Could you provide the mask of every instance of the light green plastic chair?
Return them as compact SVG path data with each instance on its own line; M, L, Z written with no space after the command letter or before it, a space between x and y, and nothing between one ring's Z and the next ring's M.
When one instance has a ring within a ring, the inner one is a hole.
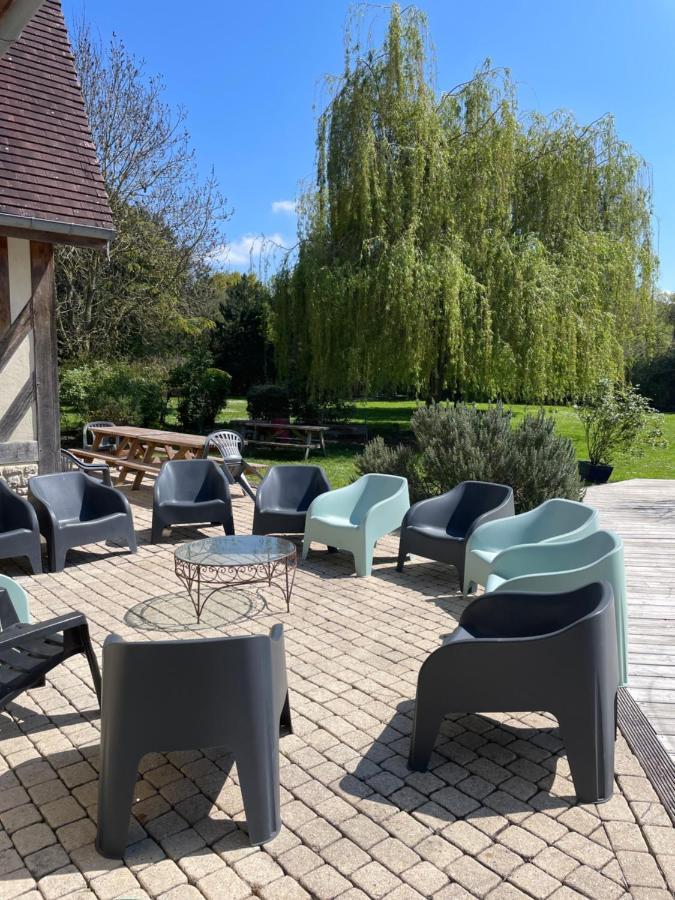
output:
M348 486L321 494L313 500L307 512L302 557L306 559L312 541L351 552L354 557L356 573L359 577L371 575L374 546L378 539L400 527L404 516L410 506L407 480L403 477L381 474L367 474Z
M27 594L18 582L7 576L0 574L0 589L4 589L8 594L20 622L30 624L32 620L30 613L29 602Z
M626 685L628 676L627 649L627 606L623 543L618 535L609 531L599 530L578 540L555 543L524 544L501 552L495 557L485 586L486 592L515 591L533 593L555 593L572 591L595 582L607 581L613 587L620 675L622 687Z
M464 593L468 594L473 584L485 585L492 570L493 559L502 551L521 544L554 543L576 540L598 530L598 513L593 507L574 501L556 498L546 501L534 509L518 515L486 523L475 530L467 542L465 562Z

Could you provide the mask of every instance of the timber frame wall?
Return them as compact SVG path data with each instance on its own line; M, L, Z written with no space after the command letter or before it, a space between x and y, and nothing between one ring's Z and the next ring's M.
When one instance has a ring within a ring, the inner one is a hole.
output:
M60 435L54 275L53 244L33 240L21 242L29 245L30 277L29 296L19 310L11 295L10 256L7 237L0 235L0 410L0 467L36 463L41 474L59 470ZM28 371L20 385L8 375L14 358L25 345L27 337L31 342Z

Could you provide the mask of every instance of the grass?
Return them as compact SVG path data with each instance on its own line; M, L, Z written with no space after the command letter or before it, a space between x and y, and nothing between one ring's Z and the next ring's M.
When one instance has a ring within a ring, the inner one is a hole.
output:
M664 431L669 447L648 449L643 456L630 455L617 459L611 481L620 481L632 478L654 478L675 479L675 412L664 416ZM395 439L396 432L408 428L411 416L419 404L411 400L395 401L365 401L355 404L356 412L352 421L358 424L367 424L370 435L383 434ZM333 486L337 487L349 483L355 475L354 458L361 450L358 446L329 444L327 458L314 451L309 460L323 466ZM579 459L586 458L582 427L573 410L565 407L545 407L556 418L556 431L572 440ZM253 462L272 464L283 462L303 462L304 451L288 449L261 455L246 455ZM231 398L222 412L218 425L226 425L232 420L248 418L245 398ZM511 408L516 422L527 412L535 412L538 407L513 404ZM64 408L62 414L62 428L74 428L78 423L70 410ZM176 427L175 415L172 409L167 418L166 427ZM483 408L488 404L477 404Z

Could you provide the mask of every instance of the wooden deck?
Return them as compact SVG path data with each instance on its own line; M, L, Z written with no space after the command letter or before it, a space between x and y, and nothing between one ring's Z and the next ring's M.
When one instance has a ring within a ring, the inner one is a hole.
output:
M629 631L629 690L653 726L671 758L675 763L675 480L653 480L639 479L589 489L585 499L598 509L602 526L618 532L624 540L628 596Z

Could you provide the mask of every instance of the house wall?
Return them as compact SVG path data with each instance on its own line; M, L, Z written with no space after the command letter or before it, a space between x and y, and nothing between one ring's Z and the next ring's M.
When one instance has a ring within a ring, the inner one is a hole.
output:
M58 388L56 380L56 348L53 273L53 254L52 245L15 237L0 236L0 473L15 489L25 490L28 477L38 471L55 471L58 459Z

